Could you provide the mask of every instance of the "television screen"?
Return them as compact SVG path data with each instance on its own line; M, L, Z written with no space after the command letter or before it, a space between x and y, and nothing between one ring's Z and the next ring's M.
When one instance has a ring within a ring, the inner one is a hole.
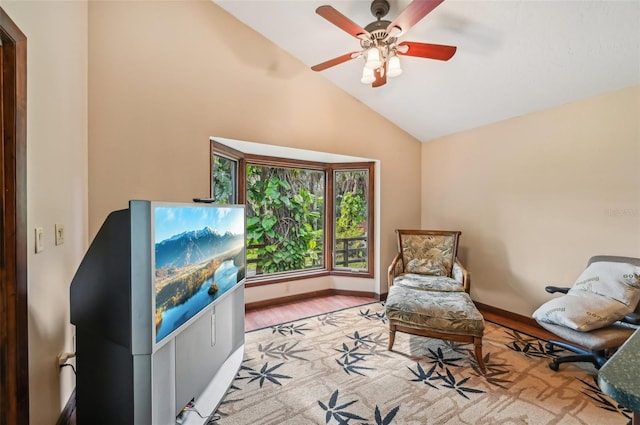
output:
M155 248L153 257L155 300L155 342L159 343L244 279L246 262L245 246L245 211L242 205L234 205L196 204L192 205L178 204L154 204L152 211L154 223L152 233Z

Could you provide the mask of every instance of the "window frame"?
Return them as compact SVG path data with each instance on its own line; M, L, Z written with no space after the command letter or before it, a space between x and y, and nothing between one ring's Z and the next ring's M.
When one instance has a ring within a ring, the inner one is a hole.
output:
M347 270L343 268L339 269L334 269L333 255L330 259L330 269L332 275L341 276L353 276L373 278L374 252L375 247L374 228L374 183L374 162L354 162L352 163L334 163L329 165L329 171L330 177L328 195L331 210L331 230L330 234L331 240L331 247L332 255L335 251L335 231L334 227L335 219L335 207L334 203L335 199L334 182L335 171L358 170L368 170L368 185L367 206L368 210L367 219L367 271L360 271L356 272Z
M211 170L211 191L210 189L212 199L215 197L214 192L215 183L214 185L215 173L215 163L216 158L219 158L229 162L229 163L233 164L231 172L232 176L231 180L232 192L230 198L230 204L238 204L238 186L237 182L238 174L238 161L230 158L224 155L218 154L217 153L212 155Z
M220 156L233 161L236 161L237 166L235 179L237 188L235 188L236 192L235 196L237 204L242 204L246 203L246 193L245 189L246 181L246 173L239 171L245 169L244 153L228 146L215 141L211 141L210 146L210 173L209 177L210 193L210 198L214 197L213 177L214 165L214 156Z
M210 195L214 197L213 177L214 155L221 156L237 162L237 203L246 205L246 165L253 165L283 168L298 168L324 172L325 180L323 255L324 267L307 270L300 270L256 276L247 276L245 286L249 287L273 284L288 281L306 279L325 276L339 276L365 278L373 278L375 267L374 258L375 242L374 225L375 163L371 162L354 162L336 163L320 162L246 153L230 147L211 138L210 149ZM367 205L368 209L367 226L367 271L353 271L333 268L334 243L335 239L334 230L335 215L334 206L334 170L364 170L368 170L368 190Z

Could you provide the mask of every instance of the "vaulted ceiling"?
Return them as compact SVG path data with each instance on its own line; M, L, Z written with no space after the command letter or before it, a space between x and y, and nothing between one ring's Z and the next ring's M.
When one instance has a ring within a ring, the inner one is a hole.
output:
M375 88L360 82L364 60L358 57L320 72L323 76L422 142L626 87L640 84L640 0L587 1L583 0L445 0L398 40L458 46L455 54L448 62L407 56L401 56L403 72L400 76L388 79L385 85ZM310 67L346 53L360 50L359 40L315 13L316 7L327 4L362 27L375 20L370 10L371 1L365 0L319 1L311 0L212 0L219 6ZM390 11L384 19L392 20L410 4L411 0L390 0Z

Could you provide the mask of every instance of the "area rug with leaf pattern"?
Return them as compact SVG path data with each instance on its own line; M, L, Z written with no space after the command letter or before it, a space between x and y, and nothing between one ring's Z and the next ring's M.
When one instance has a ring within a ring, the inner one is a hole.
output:
M245 358L237 376L218 409L218 425L349 424L366 425L455 424L602 424L613 425L630 423L631 413L601 392L597 385L596 370L588 364L562 365L559 372L551 371L547 365L551 357L568 353L546 349L544 341L486 321L483 345L486 374L481 373L474 358L472 345L397 333L393 351L387 351L388 329L383 303L373 303L249 332L245 336Z

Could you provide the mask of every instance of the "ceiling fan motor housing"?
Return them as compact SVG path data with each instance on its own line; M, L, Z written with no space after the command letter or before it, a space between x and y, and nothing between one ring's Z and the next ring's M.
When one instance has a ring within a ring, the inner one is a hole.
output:
M391 23L391 21L381 19L387 15L390 9L389 1L385 0L372 0L370 11L377 20L367 25L364 29L371 35L370 39L361 40L361 46L366 49L373 45L386 46L393 44L397 39L389 37L387 29Z
M371 12L376 19L380 19L388 14L390 7L388 0L373 0L370 8Z
M397 39L394 37L388 37L387 28L391 22L384 20L379 20L366 25L365 30L372 36L368 39L364 39L360 41L361 46L363 49L367 49L375 45L383 48L381 52L385 58L388 56L388 51L394 47Z
M387 27L392 23L386 20L378 20L367 25L364 29L372 35L372 39L379 40L386 38L388 35L387 31Z

